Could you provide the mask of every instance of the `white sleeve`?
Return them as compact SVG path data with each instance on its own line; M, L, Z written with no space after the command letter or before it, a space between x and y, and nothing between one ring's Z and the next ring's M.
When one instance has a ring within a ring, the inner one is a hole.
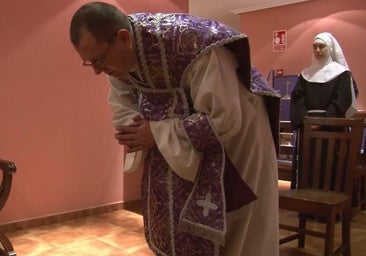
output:
M214 127L216 133L219 137L219 140L223 143L234 136L240 129L242 125L242 118L240 96L240 87L244 87L240 83L236 71L238 64L236 58L226 47L221 47L202 57L197 65L196 70L192 72L191 90L195 108L197 112L202 112L208 114Z
M237 64L235 57L226 48L222 47L208 53L199 59L189 73L186 83L190 86L192 99L195 111L204 113L209 115L215 130L218 135L221 142L224 142L233 136L239 131L241 124L241 109L239 97L239 83L235 72ZM181 177L187 180L193 181L197 173L201 159L202 153L196 151L191 144L183 127L182 120L176 119L161 120L163 121L151 122L150 124L155 141L160 151L172 169Z
M136 107L137 103L136 103L131 91L131 87L123 83L119 80L111 76L107 76L108 80L110 84L110 91L108 97L108 102L112 111L113 115L112 122L115 127L125 125L127 125L132 122L132 118L139 114ZM126 172L132 172L137 170L143 162L145 157L145 152L141 151L130 153L126 153L124 160L124 166L123 170Z
M113 77L107 76L108 80L110 84L110 89L108 97L108 102L112 111L113 115L113 119L112 120L115 127L123 125L127 125L132 122L133 117L139 114L137 110L137 104L132 94L131 87L125 84L119 80Z
M182 120L178 119L166 119L166 120L150 122L150 126L157 146L159 150L162 154L167 162L174 172L182 178L190 181L194 181L198 170L201 159L201 153L196 151L191 144L186 134L182 124Z

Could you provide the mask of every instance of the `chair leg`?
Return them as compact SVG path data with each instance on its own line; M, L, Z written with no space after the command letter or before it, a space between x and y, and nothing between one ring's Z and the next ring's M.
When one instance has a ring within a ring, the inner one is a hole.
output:
M361 210L366 210L366 197L365 199L366 195L366 175L362 175L364 176L361 176L359 183L361 184L359 185L360 191L360 200Z
M329 256L333 255L334 239L335 220L335 216L330 216L332 217L327 217L326 224L326 228L325 243L324 252L324 256Z
M0 233L0 242L4 249L5 250L0 250L0 255L12 256L16 256L16 252L14 250L12 245L10 241L4 234Z
M300 248L304 248L305 242L305 236L306 220L306 215L300 213L299 216L299 230L298 247Z
M361 196L360 193L361 189L361 184L360 179L363 177L356 177L354 181L352 196L352 207L359 207L361 199L360 201Z
M343 256L350 256L351 254L351 244L350 229L351 211L349 210L347 210L343 212L342 217L342 245L344 245L345 250L344 248Z

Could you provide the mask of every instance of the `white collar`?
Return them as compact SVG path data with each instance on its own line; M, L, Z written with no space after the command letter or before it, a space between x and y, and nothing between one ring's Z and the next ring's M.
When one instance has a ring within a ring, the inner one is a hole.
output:
M333 79L342 73L348 70L343 66L336 62L332 61L331 62L321 67L316 65L313 65L305 69L301 73L304 79L310 82L324 83L329 81Z

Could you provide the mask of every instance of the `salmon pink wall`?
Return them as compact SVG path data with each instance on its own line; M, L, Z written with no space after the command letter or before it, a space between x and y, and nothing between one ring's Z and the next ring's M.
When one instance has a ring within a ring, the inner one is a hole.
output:
M326 31L331 32L337 39L341 45L349 65L358 84L360 93L357 102L359 108L366 109L366 89L364 89L366 84L366 52L363 45L366 41L366 4L365 0L316 0L306 2L240 14L241 24L241 31L247 34L250 40L252 56L252 62L266 75L272 69L276 69L283 68L286 75L295 74L299 74L301 70L310 64L312 53L312 39L316 34ZM283 52L272 52L272 33L277 30L287 30L288 35L287 44L287 51Z
M8 201L0 213L0 223L6 223L110 204L139 197L138 193L139 181L136 174L127 185L136 191L124 193L124 179L122 171L123 151L113 138L114 132L111 122L111 114L106 101L108 86L104 76L95 76L92 70L82 67L81 61L69 42L68 30L71 17L77 8L89 1L59 0L54 1L40 0L33 4L28 1L3 0L0 12L0 29L1 33L0 52L0 158L14 161L18 170L14 176L12 189ZM105 1L116 5L127 12L146 11L177 12L187 12L188 4L186 0L134 1L129 0Z

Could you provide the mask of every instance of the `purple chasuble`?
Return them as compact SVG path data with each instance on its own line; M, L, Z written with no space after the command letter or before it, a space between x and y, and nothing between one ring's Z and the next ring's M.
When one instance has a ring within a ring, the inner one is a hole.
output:
M224 147L220 144L207 115L194 112L189 90L183 84L190 66L203 55L216 47L226 47L233 52L239 61L238 75L245 86L254 93L263 95L269 99L268 108L279 105L279 96L263 81L252 83L252 77L257 71L251 68L247 36L221 23L184 14L154 14L142 13L129 16L138 58L139 78L129 76L121 80L132 87L138 110L146 120L156 121L175 118L181 119L188 138L197 151L203 152L203 160L194 183L182 179L171 169L156 146L148 152L145 160L142 181L142 195L145 235L147 242L156 255L218 255L220 245L224 243L226 228L225 213L236 209L256 199L255 195L239 175L227 156Z

